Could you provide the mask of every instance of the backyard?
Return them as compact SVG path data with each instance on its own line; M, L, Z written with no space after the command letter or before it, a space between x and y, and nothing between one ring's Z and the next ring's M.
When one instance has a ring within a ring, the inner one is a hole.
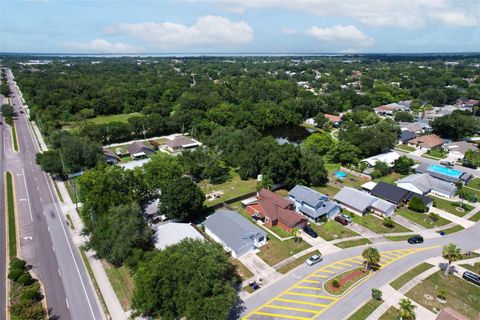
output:
M294 239L287 240L281 241L274 237L270 236L269 235L267 244L261 247L258 256L271 266L272 266L284 260L289 257L302 251L310 247L308 243L302 240L296 242Z
M410 220L415 223L426 228L431 228L438 227L446 225L450 223L450 221L440 217L436 220L435 221L429 217L428 213L421 213L413 211L407 208L403 208L399 210L398 209L397 214L405 218Z
M325 240L329 241L342 238L346 238L360 235L351 230L345 227L339 223L333 220L328 220L330 221L320 224L315 224L311 222L309 226L317 232L319 236Z
M401 174L396 172L392 172L387 175L373 180L374 182L378 182L382 181L390 184L394 184L394 182L404 177L405 176Z
M407 292L406 296L434 312L437 312L446 307L450 307L470 318L477 316L480 311L480 287L474 285L460 278L453 275L445 276L443 271L438 271L424 280L419 284ZM446 292L446 299L445 303L440 303L437 299L440 289L444 289Z
M408 232L412 231L394 222L392 228L387 227L383 225L383 218L378 218L372 214L368 214L362 217L358 216L359 215L352 214L353 223L354 222L378 234L387 233Z

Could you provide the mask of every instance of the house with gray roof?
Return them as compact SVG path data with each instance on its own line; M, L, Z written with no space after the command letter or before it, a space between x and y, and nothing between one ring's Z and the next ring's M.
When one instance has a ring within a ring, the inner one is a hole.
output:
M231 253L234 258L238 258L247 253L253 251L267 243L267 236L266 232L240 215L239 213L229 210L217 210L214 214L208 217L203 224L205 228L205 233L211 237L214 240L222 245L226 251Z
M434 177L426 173L418 174L418 173L406 177L396 181L397 186L404 189L420 194L424 195L431 194L446 198L450 198L454 196L456 192L457 188L454 184Z
M146 145L144 142L140 141L135 141L127 147L127 152L133 157L131 158L138 159L145 158L149 156L154 153L155 153L155 150L151 147Z
M435 164L421 163L415 169L415 173L426 173L435 178L443 180L452 183L456 183L460 182L464 184L468 182L472 177L469 173L462 171L443 166Z
M476 152L479 150L476 144L465 141L458 141L454 142L446 143L443 147L445 151L449 152L449 153L448 157L457 160L461 160L465 157L465 153L469 152L467 151L472 151Z
M317 222L323 217L330 218L341 211L340 206L336 202L329 200L328 196L312 189L301 185L296 185L293 189L289 191L288 196L290 200L294 202L294 206L296 211L301 213L311 219Z
M395 210L396 206L392 203L378 198L360 190L349 187L343 187L333 198L345 209L354 213L358 215L363 215L368 212L371 211L382 216L389 216L393 214Z

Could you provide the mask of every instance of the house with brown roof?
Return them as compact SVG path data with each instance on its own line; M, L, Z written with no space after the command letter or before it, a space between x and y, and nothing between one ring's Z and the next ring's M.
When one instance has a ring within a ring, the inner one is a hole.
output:
M414 139L411 140L407 143L418 148L427 149L432 149L440 147L444 144L445 141L437 135L435 134L429 134L427 135L419 136Z
M166 149L171 152L177 152L195 148L201 145L201 143L195 140L185 137L187 136L181 135L179 135L168 141L165 144Z
M269 190L265 189L261 189L258 193L256 200L247 205L246 210L251 216L255 216L266 219L264 220L265 225L270 228L277 226L290 233L293 228L302 228L306 226L308 221L305 217L295 211L294 202L284 198Z

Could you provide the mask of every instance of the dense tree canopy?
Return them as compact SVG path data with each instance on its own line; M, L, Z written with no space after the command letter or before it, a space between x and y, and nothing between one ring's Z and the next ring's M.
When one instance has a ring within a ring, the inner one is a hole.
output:
M472 116L471 112L454 111L452 114L435 119L431 124L433 132L441 136L441 137L451 139L455 141L460 140L476 133L480 130L480 120L477 118Z
M184 177L177 178L167 181L162 187L161 191L159 209L161 213L166 215L169 218L176 218L182 220L186 220L194 217L195 214L199 214L203 207L203 203L205 200L205 196L197 184L188 178Z

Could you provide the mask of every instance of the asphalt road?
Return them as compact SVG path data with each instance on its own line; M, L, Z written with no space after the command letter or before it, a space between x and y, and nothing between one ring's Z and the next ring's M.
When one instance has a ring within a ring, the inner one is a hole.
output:
M28 263L33 266L32 271L44 284L48 306L51 310L52 315L60 319L104 319L103 315L87 272L79 253L72 240L51 180L35 163L35 157L38 150L29 122L25 114L19 112L23 106L15 86L11 83L10 88L14 95L13 102L18 117L15 121L20 152L13 152L11 144L6 144L5 162L5 169L10 171L14 174L17 206L18 210L18 225L20 232L19 239L21 246L21 255ZM13 76L9 74L9 81Z
M0 254L1 258L0 265L0 278L1 276L0 285L0 319L6 319L6 311L7 305L6 296L7 284L6 265L7 261L6 238L6 217L7 211L6 213L4 194L5 196L4 182L3 184L4 174L3 176L5 159L4 154L4 142L3 117L0 116L0 122L2 123L0 126L0 171L2 174L0 186L0 205L2 209L0 216ZM2 100L2 96L0 94L0 100Z

